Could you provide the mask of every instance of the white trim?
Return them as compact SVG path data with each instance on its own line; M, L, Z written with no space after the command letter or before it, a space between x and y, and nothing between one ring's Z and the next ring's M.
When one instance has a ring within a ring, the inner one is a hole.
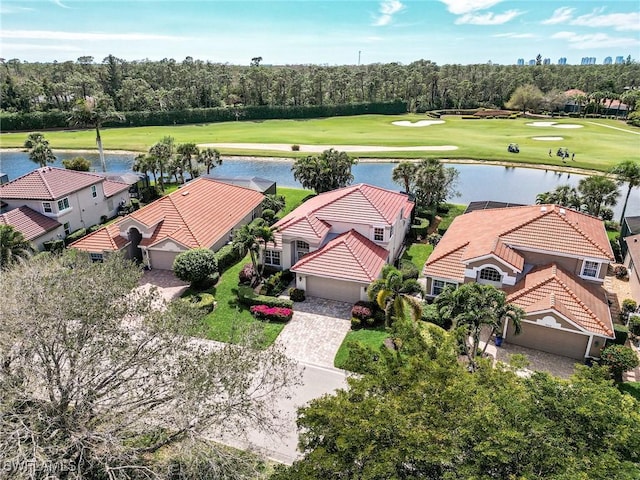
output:
M525 251L534 253L538 253L547 255L560 257L571 258L575 259L582 260L586 259L594 261L610 263L612 260L608 257L587 257L583 255L571 254L563 252L539 249L527 247L515 246L510 247L518 250Z
M439 281L444 283L443 289L442 290L446 289L448 286L455 285L456 290L459 286L459 282L454 282L440 279L436 278L432 278L431 281L431 286L429 296L435 297L436 296L440 294L435 294L433 293L434 289L434 283L435 281Z
M589 332L583 331L578 331L564 327L560 326L561 327L551 327L547 325L530 320L524 319L521 322L546 328L552 331L558 330L585 336L591 336L594 334Z
M501 285L507 285L512 286L516 284L517 277L508 275L506 272L499 267L493 264L487 263L470 269L466 268L465 271L465 277L472 278L474 282L478 283L478 276L479 272L485 268L492 268L499 271L502 275L502 282L492 282L491 284L495 286L501 287Z
M602 265L602 262L599 262L594 260L586 259L587 258L583 259L580 271L579 277L586 280L599 280L600 273ZM584 270L587 262L593 263L597 264L596 274L593 276L589 276L583 275Z
M300 275L306 278L311 277L322 279L329 279L351 283L357 284L367 288L371 282L375 281L375 279L368 283L364 283L361 281L326 275L310 274L312 273L301 272L298 270L290 269L290 271L296 273L296 275Z
M552 314L556 315L568 323L576 327L580 332L576 333L584 332L588 334L596 334L583 327L571 320L567 317L556 310L551 308L552 309L548 309L531 312L528 313L527 316L535 315ZM561 327L567 330L572 331L572 330Z
M593 335L590 335L589 338L584 356L586 357L589 356L589 352L590 352L593 340Z
M519 269L500 257L499 257L492 253L478 257L471 258L465 260L465 264L467 265L474 262L489 259L494 259L503 265L508 267L517 272L517 273L521 273L523 270Z

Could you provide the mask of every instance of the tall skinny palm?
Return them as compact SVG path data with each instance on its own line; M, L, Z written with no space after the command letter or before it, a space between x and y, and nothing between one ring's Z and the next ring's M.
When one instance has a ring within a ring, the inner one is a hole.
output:
M619 187L627 183L628 185L627 191L620 219L620 225L623 222L628 202L632 189L640 186L640 163L632 160L628 160L615 165L610 171L617 176L618 183Z
M176 149L179 156L181 183L184 183L184 171L186 168L189 172L192 179L198 176L197 169L193 161L194 157L198 158L199 152L199 148L193 143L187 143L183 144L179 144Z
M390 266L383 268L382 278L376 280L369 285L367 293L370 300L377 303L380 308L385 312L385 325L389 328L392 324L394 319L406 319L406 309L408 309L413 320L418 320L421 316L421 301L414 296L416 294L423 294L423 289L415 279L404 279L400 271Z
M200 151L199 156L198 154L197 162L205 165L206 169L207 175L210 174L211 169L222 164L222 160L220 156L220 152L216 149L211 148L207 148Z
M264 272L264 262L259 262L261 246L266 246L270 243L275 244L275 238L274 231L263 221L258 220L249 224L243 226L234 233L233 246L239 253L244 254L249 253L250 257L256 277L253 283L256 284L262 280Z
M165 136L161 141L153 145L149 150L149 156L154 165L154 170L159 172L160 187L163 193L165 191L164 184L164 174L174 154L174 142L173 137Z
M56 158L51 149L48 140L45 139L44 134L37 132L29 134L24 144L24 147L29 149L29 158L41 167L45 166L49 163L55 162Z
M416 164L404 161L400 163L393 169L392 174L392 181L403 186L405 193L411 193L411 186L413 179L416 174L417 167Z
M6 270L16 263L27 259L33 254L35 250L32 244L26 240L23 234L19 231L15 230L12 226L6 225L0 225L0 270Z
M101 137L100 130L104 122L115 119L124 119L123 115L115 111L113 103L109 97L101 96L103 97L88 97L77 101L67 121L70 125L74 126L95 128L96 132L96 142L99 152L100 159L103 172L106 172L106 165Z

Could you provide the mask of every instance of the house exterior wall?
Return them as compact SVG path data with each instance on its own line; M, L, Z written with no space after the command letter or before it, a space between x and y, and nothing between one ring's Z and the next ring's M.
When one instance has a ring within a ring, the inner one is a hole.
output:
M44 242L55 240L63 239L65 235L63 226L61 225L55 229L48 232L38 237L31 240L31 242L38 251L44 251Z
M636 265L633 261L628 251L625 257L624 264L628 270L629 282L629 286L631 291L632 297L636 302L640 303L640 266Z
M554 262L564 269L585 280L591 280L601 282L606 277L609 261L603 258L597 259L586 259L600 262L601 264L597 277L593 279L581 276L584 260L583 258L576 258L533 252L518 250L524 257L526 264L539 265L545 265Z
M127 190L123 191L104 199L104 203L106 211L105 215L109 218L114 218L117 214L119 205L123 202L126 204L130 202L131 198L131 193Z
M588 356L591 357L599 358L601 351L605 345L607 339L603 337L595 336L594 334Z

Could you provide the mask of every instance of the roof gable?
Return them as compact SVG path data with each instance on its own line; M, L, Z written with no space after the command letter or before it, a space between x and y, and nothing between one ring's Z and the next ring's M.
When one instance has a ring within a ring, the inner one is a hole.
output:
M386 263L388 251L360 234L353 229L336 237L320 249L306 255L290 269L295 272L322 277L326 277L368 283L378 278L383 267Z
M9 199L42 200L56 200L74 192L105 181L105 177L93 173L77 171L48 166L39 168L0 186L0 198Z

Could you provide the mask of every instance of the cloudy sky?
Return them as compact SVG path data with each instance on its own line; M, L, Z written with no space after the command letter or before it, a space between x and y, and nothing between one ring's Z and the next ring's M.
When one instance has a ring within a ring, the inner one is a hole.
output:
M451 63L468 64L489 62L513 65L518 58L533 59L538 53L554 62L565 56L568 64L579 64L582 57L595 57L600 64L605 57L628 56L640 61L640 2L636 0L603 1L525 0L298 0L291 1L245 0L0 0L0 57L34 62L75 60L81 56L93 56L98 63L109 54L129 60L173 58L180 61L189 56L197 59L248 65L252 57L262 56L264 64L356 64L360 55L361 63L394 62L406 63L425 58L441 65Z

